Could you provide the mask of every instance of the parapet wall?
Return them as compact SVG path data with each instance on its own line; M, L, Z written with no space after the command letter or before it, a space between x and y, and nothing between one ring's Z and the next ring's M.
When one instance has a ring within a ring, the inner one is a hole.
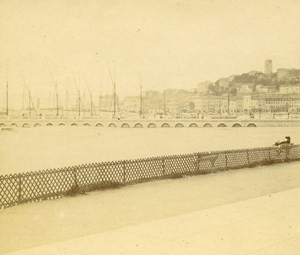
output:
M22 203L56 198L84 193L88 191L119 187L128 184L139 183L156 179L177 178L189 175L195 175L204 174L234 169L258 166L300 160L300 145L292 145L280 149L276 147L270 147L222 151L204 152L189 154L157 157L131 160L95 163L55 169L0 176L0 208L4 208Z

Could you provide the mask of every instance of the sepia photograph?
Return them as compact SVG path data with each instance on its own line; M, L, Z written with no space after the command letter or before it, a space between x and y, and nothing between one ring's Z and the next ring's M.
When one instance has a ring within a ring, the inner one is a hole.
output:
M300 255L300 0L0 0L0 254L15 255L147 255Z

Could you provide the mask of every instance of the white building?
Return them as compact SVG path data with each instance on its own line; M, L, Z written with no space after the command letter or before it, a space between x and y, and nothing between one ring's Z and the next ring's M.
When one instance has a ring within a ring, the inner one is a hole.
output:
M282 94L300 94L300 84L294 85L290 85L290 84L288 85L281 85L279 89L279 93Z

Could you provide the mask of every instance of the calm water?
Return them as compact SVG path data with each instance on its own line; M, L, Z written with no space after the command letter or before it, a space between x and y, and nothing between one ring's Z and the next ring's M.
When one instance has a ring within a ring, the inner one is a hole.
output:
M16 128L12 131L0 131L0 174L39 170L80 164L123 159L190 153L204 151L271 146L276 140L283 140L288 135L292 137L292 142L296 144L300 143L300 128L203 128L137 129L105 129L89 127L42 127L38 128Z

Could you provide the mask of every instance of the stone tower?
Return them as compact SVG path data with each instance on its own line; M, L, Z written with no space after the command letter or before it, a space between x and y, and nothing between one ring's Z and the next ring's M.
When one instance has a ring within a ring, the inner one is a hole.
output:
M265 60L265 74L269 75L272 74L272 60Z

